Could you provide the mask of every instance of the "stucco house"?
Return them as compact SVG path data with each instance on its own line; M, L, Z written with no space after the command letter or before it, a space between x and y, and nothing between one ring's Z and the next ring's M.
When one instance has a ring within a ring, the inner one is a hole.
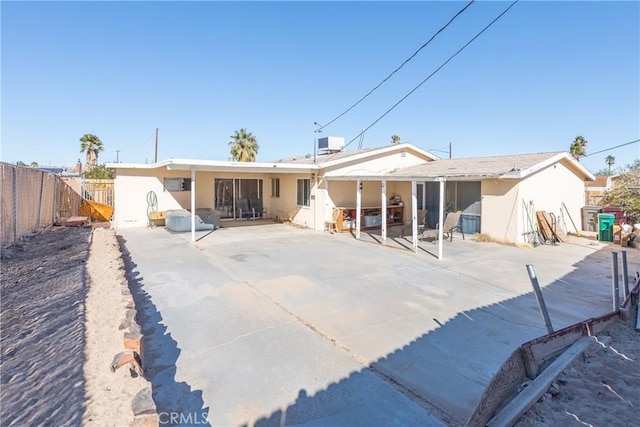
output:
M353 225L356 238L367 224L360 221L364 212L376 209L381 219L377 224L385 240L390 215L394 215L392 224L412 225L414 249L417 245L417 210L427 210L427 224L434 228L447 210L462 210L467 226L500 240L517 243L525 241L523 235L531 228L525 211L532 201L537 210L553 211L560 219L569 214L575 221L579 219L584 200L584 182L594 179L593 175L566 153L544 153L459 159L442 159L409 143L403 143L384 147L353 150L326 150L315 156L282 159L278 161L249 163L182 159L170 159L152 164L111 163L106 166L116 170L114 228L147 227L149 209L159 210L211 208L220 211L223 219L238 219L238 204L244 199L259 201L268 218L289 220L295 224L321 232L337 207L349 208L358 220ZM399 202L400 206L390 213L389 207Z
M594 179L593 175L566 152L551 152L500 156L453 159L444 159L395 171L388 174L387 179L432 179L440 176L445 182L445 205L448 210L460 210L469 215L479 215L480 226L478 231L499 240L514 243L523 243L527 232L531 231L531 223L536 220L528 217L533 210L553 213L563 231L576 231L571 222L579 226L585 183ZM426 183L425 209L433 209L435 200L433 184Z

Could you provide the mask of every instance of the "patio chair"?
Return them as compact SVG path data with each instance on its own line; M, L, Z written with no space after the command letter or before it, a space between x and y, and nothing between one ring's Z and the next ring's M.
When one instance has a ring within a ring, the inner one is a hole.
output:
M249 206L249 199L236 199L235 205L236 215L236 219L249 219L253 218L253 213Z
M338 227L337 225L338 221L338 217L340 214L341 210L334 208L333 207L332 217L330 220L326 220L324 224L325 228L325 231L329 231L332 235L334 231L338 233Z
M427 216L428 210L423 210L417 209L417 231L418 237L427 227ZM402 227L399 238L401 238L408 234L411 235L412 233L412 224L410 221L408 224Z
M465 239L464 233L461 226L459 225L462 211L458 211L454 212L447 212L444 223L442 226L443 233L443 237L448 238L451 242L453 237L453 232L457 230L461 232L464 241ZM437 240L440 224L436 224L436 229L427 230L423 231L422 235L420 236L420 240L429 240L433 242Z
M251 210L252 214L252 219L266 218L266 208L264 208L262 199L249 199L249 206Z

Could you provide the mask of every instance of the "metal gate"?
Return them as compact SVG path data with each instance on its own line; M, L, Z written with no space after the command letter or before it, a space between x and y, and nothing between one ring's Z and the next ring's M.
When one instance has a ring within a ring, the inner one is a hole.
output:
M114 206L114 180L102 179L85 179L83 182L83 197L86 199L98 202L110 206Z

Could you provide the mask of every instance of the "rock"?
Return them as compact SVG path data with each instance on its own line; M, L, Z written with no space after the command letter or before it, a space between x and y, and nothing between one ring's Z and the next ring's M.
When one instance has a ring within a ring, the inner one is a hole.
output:
M141 390L134 398L132 404L132 409L135 416L149 414L156 414L156 406L153 400L152 395L152 389L148 387Z
M135 334L141 334L141 327L136 321L132 321L129 326L128 331Z
M139 333L125 332L124 335L124 345L125 349L130 349L138 353L142 358L142 349L143 345L142 341L143 339L143 335Z
M140 356L135 352L131 350L126 350L115 355L113 360L110 366L111 371L114 372L121 367L127 364L129 364L132 374L134 373L142 377L144 376L144 372L142 366L142 362Z
M128 329L130 327L131 323L136 321L136 310L132 309L128 309L126 312L125 317L122 321L119 327L120 330L124 329Z
M12 259L14 256L13 251L7 248L2 248L0 252L0 258L3 259Z

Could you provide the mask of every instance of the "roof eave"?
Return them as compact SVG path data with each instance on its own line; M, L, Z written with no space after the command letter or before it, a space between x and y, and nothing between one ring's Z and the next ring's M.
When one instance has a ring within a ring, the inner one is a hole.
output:
M539 163L521 171L521 178L524 178L536 172L552 165L558 162L565 160L574 168L580 173L582 174L586 181L595 181L595 176L577 161L566 152L562 152L555 155Z
M318 165L281 163L236 162L218 161L211 161L188 159L171 159L152 164L136 164L114 163L107 164L106 166L117 169L152 169L163 168L174 171L189 171L193 169L197 171L208 171L212 172L219 171L223 172L228 171L255 173L296 173L312 171L318 169Z
M340 165L344 163L360 160L375 155L386 154L386 153L400 149L410 149L432 160L438 160L439 157L410 143L400 143L402 144L392 145L373 150L347 157L325 162L320 164L321 168L329 168Z

